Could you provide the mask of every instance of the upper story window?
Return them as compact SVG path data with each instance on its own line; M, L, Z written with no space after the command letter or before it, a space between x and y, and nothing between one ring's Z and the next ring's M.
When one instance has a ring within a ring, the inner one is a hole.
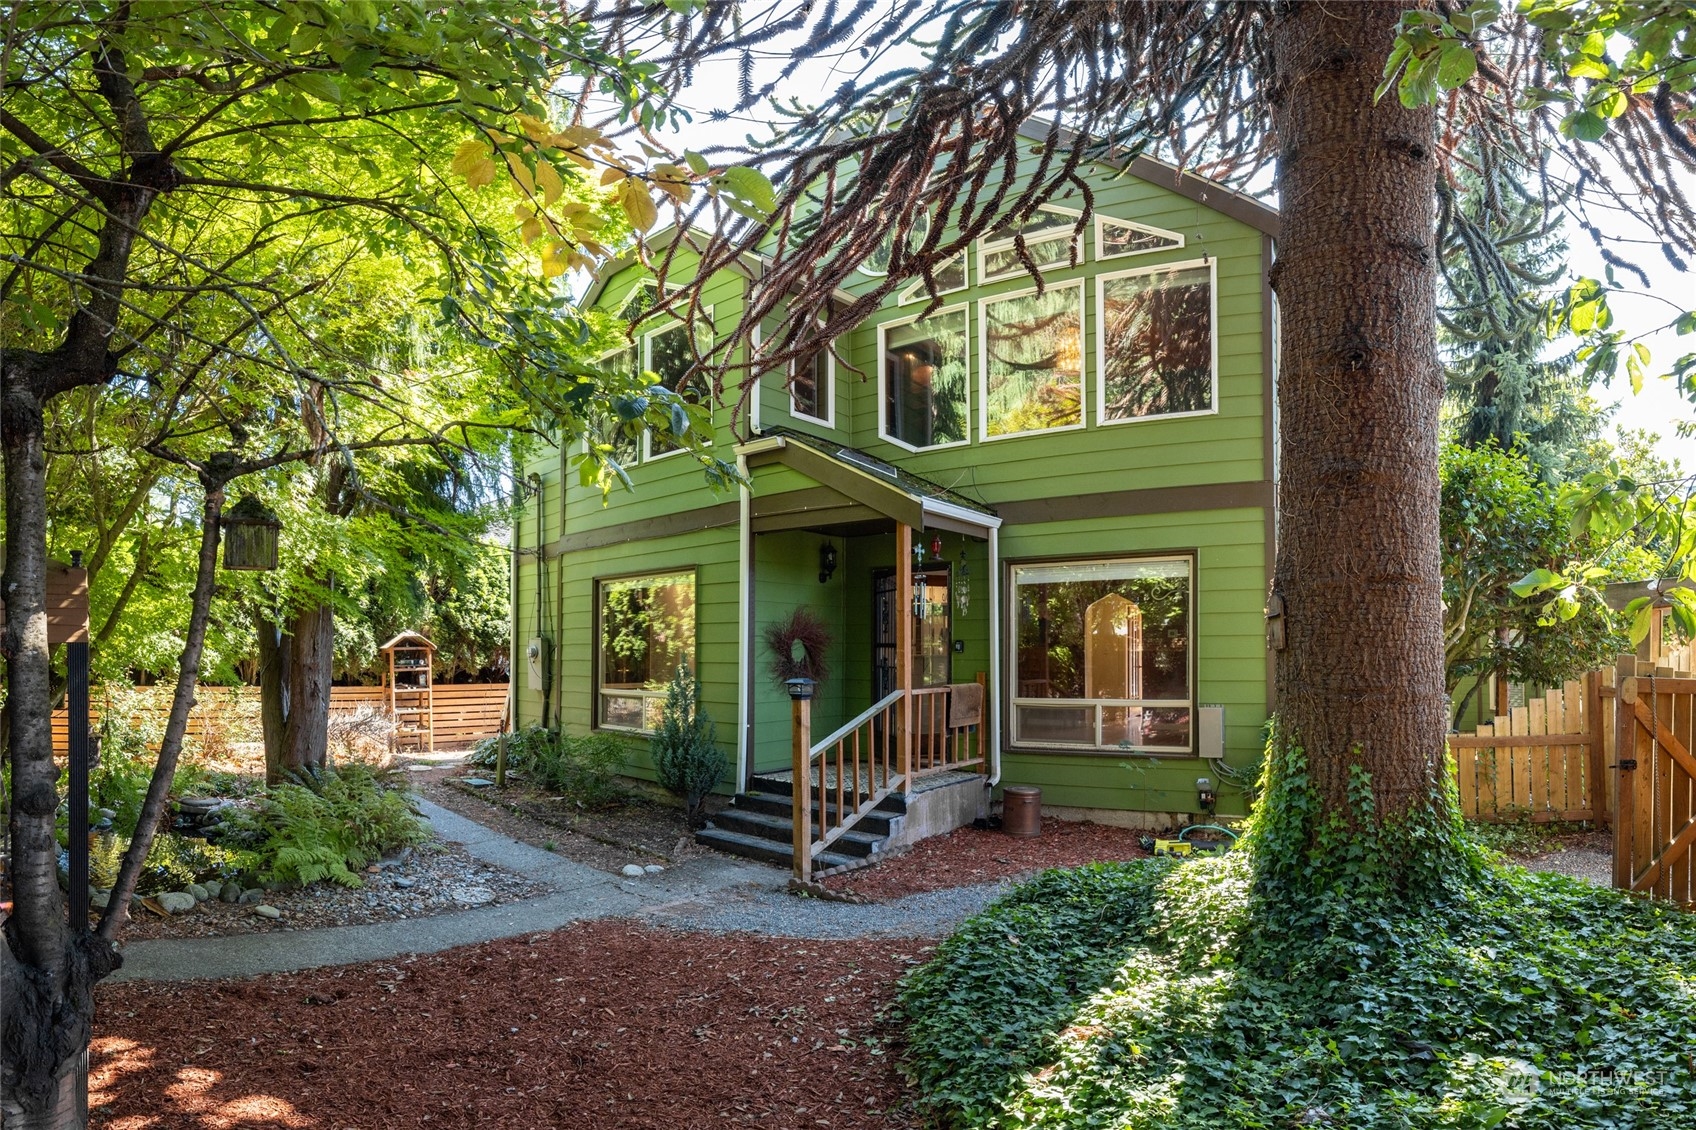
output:
M880 436L912 450L949 446L969 441L967 309L956 307L922 318L879 326L879 351L882 385L880 401Z
M684 400L696 404L709 404L711 391L706 377L697 366L696 357L706 355L712 344L712 331L708 325L696 325L693 345L690 340L688 327L678 321L644 334L645 368L658 374L661 387L680 393ZM679 447L655 436L650 432L647 436L647 457L651 458L680 451ZM710 308L703 313L710 320Z
M808 360L793 363L791 367L790 392L791 415L812 420L829 427L834 426L835 372L835 359L830 349L826 347L821 349Z
M641 441L625 433L615 413L608 411L595 416L590 422L589 442L610 445L613 458L621 467L628 467L640 461ZM620 350L603 358L602 365L617 372L634 378L637 371L637 351L634 345Z
M1051 287L1042 294L1030 291L980 301L982 345L981 428L986 439L1083 426L1083 282L1068 285Z
M1095 221L1095 257L1098 261L1184 248L1185 244L1184 234L1097 214Z
M1185 556L1066 561L1013 565L1012 584L1015 622L1011 640L1014 687L1012 720L1013 744L1085 750L1184 753L1190 751L1194 697L1192 652L1194 559Z
M966 289L968 283L967 256L963 250L938 268L934 274L937 295L945 295ZM922 277L915 280L899 294L897 302L902 305L929 300L931 296Z
M1216 261L1206 259L1097 277L1098 367L1098 422L1105 424L1165 416L1201 414L1216 411L1217 389L1214 294Z
M991 230L979 244L979 283L985 284L1029 273L1018 252L1017 237L1022 235L1029 258L1039 271L1051 268L1064 268L1073 260L1074 250L1079 264L1083 259L1083 247L1077 228L1080 212L1051 205L1043 205L1026 220L1015 223L1005 223Z
M694 669L696 633L695 576L685 572L599 581L596 585L596 607L599 625L596 670L596 726L650 733L658 728L668 683L680 665Z

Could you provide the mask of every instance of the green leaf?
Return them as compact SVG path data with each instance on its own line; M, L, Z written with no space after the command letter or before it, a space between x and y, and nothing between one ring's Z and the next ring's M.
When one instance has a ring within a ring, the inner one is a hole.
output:
M1510 590L1516 595L1524 597L1565 585L1564 579L1547 568L1539 568L1532 571L1510 586Z
M704 176L710 172L710 164L703 155L693 150L685 150L683 156L690 170L697 175Z
M758 170L745 166L733 166L725 170L717 179L735 198L763 216L769 215L775 207L775 189L770 180Z
M1580 141L1598 141L1608 133L1607 120L1592 111L1578 111L1568 115L1562 120L1561 127L1562 132Z
M1464 44L1457 41L1449 41L1442 49L1439 60L1437 77L1439 86L1445 90L1453 90L1463 85L1477 73L1477 61L1474 52Z
M1598 60L1585 58L1576 62L1569 67L1567 72L1570 77L1603 80L1610 78L1610 70L1608 66Z
M339 82L326 72L310 71L292 76L286 80L288 84L321 101L340 105L343 100L343 93Z

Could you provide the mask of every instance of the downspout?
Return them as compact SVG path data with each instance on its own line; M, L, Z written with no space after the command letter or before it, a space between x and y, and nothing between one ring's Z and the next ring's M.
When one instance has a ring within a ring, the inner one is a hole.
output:
M999 564L998 527L992 525L988 533L990 624L990 646L989 695L991 704L989 757L991 771L988 783L992 789L1001 780L1001 719L1003 715L1003 705L1001 695L1001 678L1004 664L1001 649L1002 608L999 595L1001 574Z
M752 591L751 496L746 455L737 454L737 470L742 483L739 489L739 567L738 634L739 646L737 662L738 680L738 715L735 788L740 793L746 786L750 752L748 747L752 723L753 699L751 650L752 646Z
M520 728L519 678L517 671L517 656L524 650L519 639L520 626L518 604L520 581L520 569L519 564L522 527L521 508L515 510L511 535L510 571L509 578L509 649L508 724L510 732L516 733Z

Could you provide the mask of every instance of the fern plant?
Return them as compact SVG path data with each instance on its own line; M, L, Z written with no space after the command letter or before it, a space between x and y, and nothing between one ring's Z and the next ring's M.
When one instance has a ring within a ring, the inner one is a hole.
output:
M699 682L685 665L680 664L668 687L660 726L651 739L652 760L658 782L683 800L686 820L691 829L699 825L702 803L724 776L726 759L716 743L716 732L712 720L701 707Z
M322 771L268 788L256 807L231 818L235 837L253 850L259 858L259 872L265 880L303 885L326 880L350 887L362 885L358 871L388 851L424 841L428 833L400 790L385 787L378 773L360 762L351 762L338 769Z

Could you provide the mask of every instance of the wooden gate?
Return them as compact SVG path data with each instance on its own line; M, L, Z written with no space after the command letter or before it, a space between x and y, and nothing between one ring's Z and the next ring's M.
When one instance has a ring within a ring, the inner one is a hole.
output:
M1617 759L1611 767L1617 774L1615 812L1614 887L1690 906L1696 901L1696 762L1696 678L1637 677L1619 681Z

